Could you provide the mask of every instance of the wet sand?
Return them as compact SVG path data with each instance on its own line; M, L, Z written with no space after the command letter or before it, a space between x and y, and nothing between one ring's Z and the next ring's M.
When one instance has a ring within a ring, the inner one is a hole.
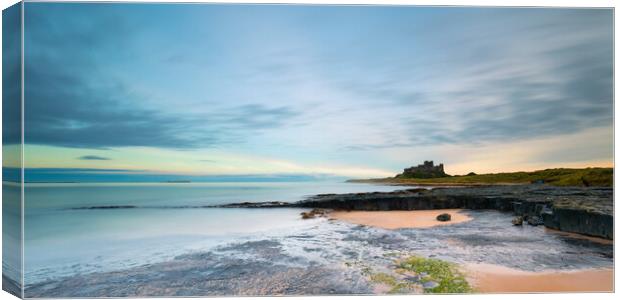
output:
M603 239L604 238L593 237L575 233L561 231L545 227L545 232L565 237L567 237L575 239L587 240L593 242L606 245L613 245L613 240Z
M613 292L613 269L591 269L568 271L559 271L529 272L496 265L486 264L471 264L464 267L464 272L476 291L482 293L518 293L547 292Z
M345 221L351 223L388 229L413 228L427 228L436 226L449 225L465 222L472 220L462 209L442 209L440 210L397 211L334 211L329 214L329 218ZM451 216L451 221L441 222L436 220L437 215L448 212Z

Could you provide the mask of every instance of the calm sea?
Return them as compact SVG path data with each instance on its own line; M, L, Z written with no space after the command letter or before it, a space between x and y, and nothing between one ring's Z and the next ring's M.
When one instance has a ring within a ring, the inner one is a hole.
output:
M185 207L241 202L284 201L298 201L314 194L379 191L388 191L398 189L402 187L319 181L315 182L172 183L27 183L25 191L25 277L26 285L63 276L121 269L165 260L184 253L207 250L212 247L239 240L265 235L285 235L312 225L319 220L303 220L299 217L300 209L251 209L189 208ZM75 209L95 206L135 206L138 208L114 209Z

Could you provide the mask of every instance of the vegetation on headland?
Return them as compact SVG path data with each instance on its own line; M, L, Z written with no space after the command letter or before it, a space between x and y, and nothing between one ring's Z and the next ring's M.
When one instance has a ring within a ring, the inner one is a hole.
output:
M480 174L456 175L439 178L408 178L404 176L374 179L349 180L349 182L368 183L382 183L408 185L491 185L543 183L558 186L613 186L613 168L585 168L579 169L559 168L557 169L548 169L528 172L495 173L489 174Z
M463 274L459 271L457 265L442 260L413 256L397 262L395 271L398 275L392 275L385 273L371 273L370 278L373 282L386 285L391 288L387 293L399 293L413 290L417 287L421 288L425 293L468 293L473 291Z

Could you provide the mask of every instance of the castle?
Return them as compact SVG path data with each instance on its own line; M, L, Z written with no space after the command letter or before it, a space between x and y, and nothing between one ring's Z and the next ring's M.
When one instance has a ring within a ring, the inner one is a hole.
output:
M445 177L450 176L444 172L444 167L443 163L435 166L433 161L425 161L424 164L419 165L415 167L412 167L404 169L403 173L396 176L398 178L434 178Z

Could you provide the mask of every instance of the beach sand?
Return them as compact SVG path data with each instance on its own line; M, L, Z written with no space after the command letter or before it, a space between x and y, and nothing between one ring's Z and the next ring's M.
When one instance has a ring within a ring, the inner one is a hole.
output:
M593 242L606 245L613 245L613 240L603 239L604 238L593 237L575 233L565 232L545 227L545 232L552 234L558 235L575 239L587 240Z
M496 265L486 264L471 264L464 266L464 271L469 281L477 292L484 293L511 293L552 292L613 292L613 269L592 269L569 271L559 271L529 272Z
M426 228L435 226L450 225L473 220L462 209L442 209L440 210L397 211L334 211L329 214L329 217L335 219L357 224L378 227L388 229L411 228ZM451 216L451 221L441 222L436 220L437 215L448 212Z

